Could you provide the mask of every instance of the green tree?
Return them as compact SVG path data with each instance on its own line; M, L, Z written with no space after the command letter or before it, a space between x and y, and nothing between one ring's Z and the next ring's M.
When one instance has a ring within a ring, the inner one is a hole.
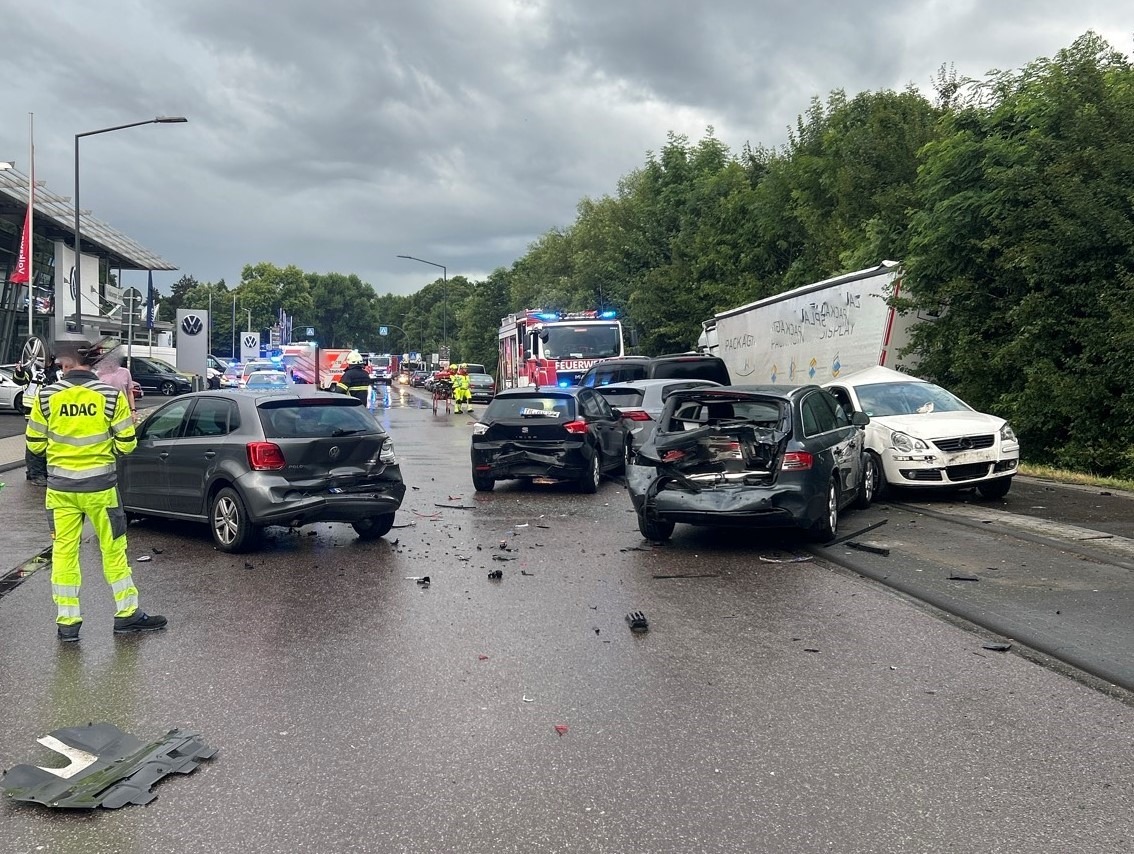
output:
M1134 206L1129 192L1134 172L1134 67L1096 35L1089 33L1051 59L1039 59L1018 72L997 73L968 87L955 111L943 118L941 138L926 147L918 186L924 203L915 217L907 268L919 303L947 308L940 322L923 326L918 336L924 369L977 406L1009 416L1020 433L1025 456L1087 470L1134 476L1134 429L1126 346L1130 340L1125 308L1134 296Z

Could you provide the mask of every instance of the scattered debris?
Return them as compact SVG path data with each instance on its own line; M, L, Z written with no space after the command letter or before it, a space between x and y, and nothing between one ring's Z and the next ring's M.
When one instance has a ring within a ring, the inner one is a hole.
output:
M147 562L152 560L152 557L149 555L141 555L134 559L138 562Z
M161 548L154 547L150 550L155 554L162 554L164 550Z
M645 632L649 630L649 623L647 618L642 611L632 611L627 614L625 618L631 631L637 633Z
M425 576L417 579L417 584L426 587L430 585L431 581L429 576Z
M464 497L461 495L449 495L448 498L449 501L459 501Z
M478 657L478 661L485 661L489 660L489 655L479 654Z
M986 650L1001 652L1007 652L1012 648L1012 644L1004 642L988 642L983 644L982 643L982 648Z
M16 765L5 772L2 782L4 794L11 799L39 803L52 807L74 809L119 808L128 804L147 804L157 797L151 790L154 784L170 773L188 774L196 768L200 761L214 756L217 750L204 744L198 734L179 729L169 730L166 735L147 744L113 725L105 723L58 729L39 739L39 743L63 755L71 764L61 768L44 768L27 764Z
M395 529L402 528L414 527L416 524L416 522L411 521L403 524L395 524L391 527Z
M244 568L250 570L255 568L255 566L252 562L245 561L244 564Z
M526 695L522 695L522 701L526 703L531 703L535 702L535 698L531 698L529 697L525 694Z
M971 582L976 582L980 580L979 576L955 573L948 576L948 580L962 581Z
M569 730L567 725L558 724L554 726L554 728L558 735L561 736L565 735Z
M522 528L529 527L529 523L523 523L515 526L517 528Z
M446 509L457 509L468 510L475 509L475 506L471 505L463 505L445 504L435 503L433 506Z
M546 529L550 529L551 526L547 525L539 524L536 525L537 528Z
M720 573L701 573L697 574L692 573L688 574L656 574L652 576L655 579L674 579L697 578L720 577Z
M442 514L438 513L432 513L428 514L419 512L415 510L413 510L414 515L423 518L431 520L440 520ZM442 506L440 505L434 505L437 506Z
M866 543L862 543L850 541L844 544L849 548L883 556L889 556L891 552L889 548Z
M1113 494L1112 492L1108 491L1100 491L1099 494L1101 496L1112 496Z
M508 550L507 540L500 540L499 544L499 548L502 550Z
M534 577L534 573L531 573L525 570L521 569L521 575L523 576Z
M761 562L777 564L794 563L805 562L814 560L812 555L793 555L786 558L782 558L760 555L758 558Z
M513 556L504 555L500 554L493 554L492 559L495 561L499 561L504 562L517 560L517 558Z
M821 651L817 648L804 648L803 651L807 653L818 653Z
M888 523L888 518L855 532L836 539L829 543L823 544L829 547L843 543L849 540L856 539L862 535L885 525Z
M499 569L488 572L488 580L498 581L502 580L503 576L502 570Z
M633 551L646 552L652 552L654 549L648 547L636 546L620 548L620 552L629 552Z

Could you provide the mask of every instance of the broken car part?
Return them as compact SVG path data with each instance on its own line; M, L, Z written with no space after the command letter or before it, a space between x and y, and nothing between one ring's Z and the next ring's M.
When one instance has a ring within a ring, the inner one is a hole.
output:
M147 744L109 723L58 729L37 741L71 761L63 768L47 768L26 764L17 765L6 771L0 783L6 797L14 800L40 803L54 808L89 809L100 807L115 809L130 804L145 805L157 797L151 790L154 784L170 773L189 774L202 760L212 758L218 751L204 744L196 733L174 728L161 737Z

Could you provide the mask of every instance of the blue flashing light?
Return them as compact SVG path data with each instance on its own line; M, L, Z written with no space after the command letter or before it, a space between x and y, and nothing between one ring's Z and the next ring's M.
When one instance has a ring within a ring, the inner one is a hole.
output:
M535 315L539 318L548 321L556 321L560 319L559 313L553 312L542 312Z
M617 312L613 310L606 310L599 315L600 319L613 319L617 317Z
M557 383L560 388L565 388L570 386L572 384L566 380L562 380Z

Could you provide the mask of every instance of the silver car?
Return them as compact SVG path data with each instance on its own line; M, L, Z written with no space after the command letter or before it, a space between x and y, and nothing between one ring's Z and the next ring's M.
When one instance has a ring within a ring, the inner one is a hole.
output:
M633 442L627 462L653 436L667 397L675 390L720 385L715 381L707 380L646 379L595 387L595 390L605 398L610 406L617 409L630 432Z

